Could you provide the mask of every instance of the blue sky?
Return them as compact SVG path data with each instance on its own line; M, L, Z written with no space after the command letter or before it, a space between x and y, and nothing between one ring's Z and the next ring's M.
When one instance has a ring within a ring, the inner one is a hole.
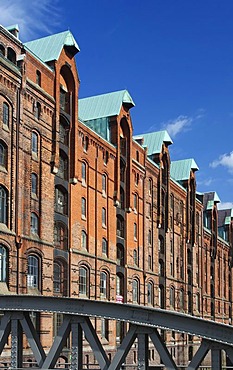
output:
M77 65L81 82L80 97L84 97L127 88L136 105L131 111L135 135L140 133L167 129L173 141L170 147L171 160L194 158L199 168L196 176L198 192L216 191L221 200L220 208L233 207L233 50L233 0L67 0L2 0L0 6L0 23L5 26L18 23L20 28L20 37L22 41L27 41L54 33L70 29L79 45L81 50L77 57Z

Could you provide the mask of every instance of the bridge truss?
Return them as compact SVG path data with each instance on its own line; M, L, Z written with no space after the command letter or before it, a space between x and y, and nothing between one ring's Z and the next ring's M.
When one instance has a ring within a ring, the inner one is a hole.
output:
M1 319L0 326L0 357L11 333L11 368L16 369L22 367L23 350L22 339L22 331L26 336L37 363L39 369L53 369L69 336L71 336L71 370L83 370L83 332L93 352L101 370L120 370L136 338L138 345L138 370L150 370L148 359L148 343L149 337L154 345L166 369L171 370L178 369L164 342L159 333L158 329L170 330L184 333L202 338L201 344L188 366L186 370L193 370L198 368L209 351L211 351L211 368L215 370L222 369L221 355L224 350L233 363L233 327L207 320L176 312L153 308L107 302L97 302L83 299L29 296L4 295L0 297L0 309L4 314ZM121 321L129 323L127 332L111 363L105 351L91 322L91 318L102 318ZM48 353L45 352L29 315L31 311L38 312L61 313L65 316L63 322Z

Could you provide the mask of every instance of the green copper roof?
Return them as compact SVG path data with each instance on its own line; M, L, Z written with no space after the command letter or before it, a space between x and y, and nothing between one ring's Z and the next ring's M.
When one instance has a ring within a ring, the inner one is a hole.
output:
M84 122L101 118L115 116L119 114L123 104L127 104L130 108L135 105L130 95L127 90L118 91L114 92L86 98L79 99L79 118Z
M139 139L143 139L143 146L146 146L148 149L148 156L150 156L153 154L159 153L161 152L163 143L167 143L169 145L173 143L167 131L161 131L157 132L153 132L139 135L133 137L136 141Z
M55 60L59 60L58 59L63 48L65 46L72 48L72 54L74 55L80 50L79 47L70 31L65 31L60 33L52 35L32 41L28 42L24 44L26 48L34 54L41 60L44 62Z
M171 162L170 173L173 178L178 181L181 181L189 179L191 170L195 171L199 169L194 159L187 159L183 160L180 160Z

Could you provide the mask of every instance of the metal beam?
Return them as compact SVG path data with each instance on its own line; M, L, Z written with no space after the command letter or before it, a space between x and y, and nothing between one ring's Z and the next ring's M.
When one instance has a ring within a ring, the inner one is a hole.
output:
M42 366L42 365L45 360L46 356L42 346L40 342L39 336L33 324L29 315L29 313L25 312L24 311L22 319L20 320L22 328L27 338L29 344L35 357L37 363L39 367Z
M42 369L50 369L54 367L61 352L66 342L68 336L70 332L70 323L71 317L67 315L65 316L64 317L63 322L59 330L57 335L54 339L54 341L50 350L41 368Z
M222 358L221 354L221 350L219 349L212 349L211 352L211 369L214 370L220 370L222 369L221 358Z
M109 367L108 366L108 370L119 370L125 359L131 347L134 342L136 337L136 333L137 327L136 325L130 325L130 327L119 348L118 348L116 353Z
M11 321L11 368L13 369L17 369L22 367L22 348L23 350L22 343L22 329L18 319L13 317Z
M209 342L204 340L203 340L199 348L192 359L188 366L187 370L194 370L198 369L199 366L205 357L210 348L209 347Z
M82 370L83 368L82 363L83 365L83 361L82 334L82 330L81 325L77 322L72 320L71 327L71 334L72 332L71 340L72 344L71 345L71 361L70 370Z
M172 330L198 336L203 338L233 346L233 326L222 324L173 311L169 311L160 309L123 304L120 309L117 303L99 301L99 302L89 300L73 298L60 298L58 306L58 298L45 296L38 297L21 295L19 301L18 296L11 295L1 296L0 303L0 310L7 311L18 310L16 311L56 312L73 315L80 315L90 317L101 317L109 319L124 321L144 326L157 327L167 330Z
M8 313L5 313L1 320L0 331L0 354L1 354L3 350L9 336L11 329L11 321L10 323L11 316L11 312L6 312Z
M147 370L148 368L148 335L146 334L137 334L138 342L138 369L143 370Z
M165 366L167 370L177 370L176 364L168 351L165 344L162 339L157 330L155 329L150 335L150 337L159 354L161 358L163 363Z
M105 352L93 326L89 318L80 318L80 324L85 334L85 336L89 344L92 349L96 359L101 369L102 370L107 369L109 365L110 362Z

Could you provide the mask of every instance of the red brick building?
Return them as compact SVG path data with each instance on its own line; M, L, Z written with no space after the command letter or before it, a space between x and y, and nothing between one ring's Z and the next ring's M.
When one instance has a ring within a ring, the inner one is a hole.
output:
M130 111L134 103L129 93L125 90L83 99L78 98L79 80L75 59L79 48L71 32L67 31L23 44L19 41L17 25L7 29L0 26L0 294L22 294L66 296L153 306L182 312L231 324L232 312L232 272L233 210L217 210L219 200L216 193L199 194L196 189L195 172L199 169L193 158L173 162L169 153L169 146L173 144L167 132L163 131L133 136L133 124L131 120ZM191 356L199 339L173 332L163 332L164 337L177 363L185 364ZM96 329L109 355L113 355L116 347L124 336L125 324L102 319L95 322ZM40 315L31 313L45 349L50 348L52 339L62 321L62 316L47 314ZM87 344L85 362L94 362ZM152 364L159 360L151 347L150 360ZM64 357L69 361L69 342L64 351ZM27 348L25 360L32 360L30 348ZM128 360L136 364L135 353ZM3 354L7 362L8 347Z

